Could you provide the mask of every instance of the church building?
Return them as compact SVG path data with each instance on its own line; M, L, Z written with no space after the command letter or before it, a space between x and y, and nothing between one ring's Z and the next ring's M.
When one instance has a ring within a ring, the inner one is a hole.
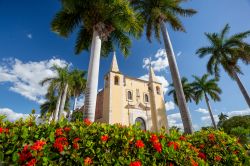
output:
M119 123L123 125L131 125L140 122L142 130L159 131L163 127L167 129L168 125L166 112L163 91L162 84L157 81L153 70L150 66L149 75L149 81L147 81L123 75L119 70L117 62L115 52L114 54L110 70L105 76L105 84L103 89L98 93L96 106L95 121L100 122L111 124Z

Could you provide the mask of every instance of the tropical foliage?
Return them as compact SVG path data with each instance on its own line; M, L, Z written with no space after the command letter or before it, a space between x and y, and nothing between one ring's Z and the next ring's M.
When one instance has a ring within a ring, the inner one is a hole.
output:
M193 9L185 9L181 6L184 1L182 0L130 0L131 4L143 19L144 21L144 25L146 28L146 35L150 43L152 34L153 32L155 37L160 42L160 34L161 32L164 41L167 57L172 78L176 93L176 98L177 98L182 120L183 121L184 131L187 133L191 133L193 132L191 119L189 111L186 102L182 86L178 69L176 62L174 53L168 32L165 23L169 23L174 30L181 31L186 31L180 20L179 16L188 17L193 15L197 12Z
M212 120L212 125L213 123L214 128L217 128L212 111L209 101L209 97L214 101L220 101L220 96L219 96L221 93L222 92L217 83L219 81L216 79L209 79L208 80L209 76L207 73L200 78L196 76L193 76L195 80L194 81L192 84L193 89L194 87L195 95L194 93L196 103L198 104L204 97L207 105L211 120Z
M250 45L244 40L250 35L250 31L243 32L235 34L229 37L228 36L229 31L231 27L227 24L222 30L220 33L205 33L205 35L209 41L210 45L203 47L199 48L196 52L196 54L198 54L200 58L202 58L208 55L210 57L207 64L207 70L210 74L214 74L217 77L221 76L220 75L220 69L223 68L228 74L232 79L236 80L237 83L249 107L250 107L250 98L246 90L238 76L238 74L243 74L239 65L240 60L245 63L248 64L250 63L250 55L249 53L250 49Z
M167 135L163 130L158 134L140 130L138 126L125 127L119 124L111 125L106 124L92 123L88 120L69 123L67 120L59 121L59 123L47 123L40 125L36 125L32 118L25 121L20 120L13 123L3 120L3 116L0 117L0 158L1 164L30 165L114 165L128 165L132 166L151 165L189 165L193 166L202 165L239 165L246 164L248 160L245 150L237 142L235 138L232 138L220 131L198 132L192 135L184 136L179 133L174 131Z

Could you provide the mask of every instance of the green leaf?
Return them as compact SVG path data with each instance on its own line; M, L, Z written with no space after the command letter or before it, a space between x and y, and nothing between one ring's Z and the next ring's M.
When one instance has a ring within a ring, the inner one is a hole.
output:
M26 139L28 136L28 129L27 128L23 126L22 129L22 133L23 133L21 137L24 139Z
M51 142L53 143L55 141L54 132L50 132L50 133L49 137Z
M19 158L19 156L17 152L18 151L14 152L12 156L12 159L15 163Z
M4 154L1 150L0 153L0 161L4 161ZM0 162L0 164L1 164L1 163Z

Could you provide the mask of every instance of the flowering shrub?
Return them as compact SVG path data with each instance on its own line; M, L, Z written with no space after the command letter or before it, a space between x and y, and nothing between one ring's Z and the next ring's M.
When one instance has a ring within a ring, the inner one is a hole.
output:
M247 153L242 146L241 146L236 138L233 138L221 131L217 130L202 130L200 131L195 133L195 134L187 136L187 140L190 144L190 148L191 147L198 149L199 149L199 153L198 157L202 159L207 163L210 165L242 165L242 164L246 165L250 165L249 157L247 157Z
M163 131L159 133L153 133L140 130L137 126L125 127L119 124L111 125L96 123L92 123L88 120L71 123L63 120L58 123L54 123L37 125L31 120L11 122L5 121L0 116L0 127L2 132L0 134L0 165L4 163L8 166L12 164L29 166L38 165L125 165L129 166L156 165L172 166L177 165L193 166L214 164L220 165L228 163L238 165L243 164L247 159L244 149L239 145L235 139L230 137L223 133L218 133L217 131L213 131L206 133L198 132L193 135L184 136L177 132L172 131L169 135ZM226 144L217 148L213 147L219 142ZM210 134L214 134L214 139L212 135L208 136ZM202 143L204 146L199 147Z

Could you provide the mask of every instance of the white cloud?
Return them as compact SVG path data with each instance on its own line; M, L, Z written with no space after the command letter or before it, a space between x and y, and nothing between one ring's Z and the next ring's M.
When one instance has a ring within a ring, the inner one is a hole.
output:
M84 96L80 96L77 101L76 104L76 108L81 108L84 104L85 99Z
M225 115L228 115L230 117L235 116L239 116L250 115L250 108L245 108L247 109L233 111L225 113L227 114Z
M182 55L182 52L180 51L175 55L178 57Z
M31 33L30 33L26 35L28 37L26 38L32 39L32 37L33 37Z
M168 123L170 127L174 126L178 126L176 127L181 128L182 131L183 129L183 125L181 120L181 116L180 113L173 113L175 114L171 114L167 116L168 120Z
M17 113L12 110L8 108L0 108L0 114L8 116L7 117L6 119L12 122L21 118L25 119L30 116L28 115L30 114Z
M45 101L44 96L46 94L48 85L42 86L39 83L44 79L50 77L54 77L58 74L53 69L53 65L55 64L61 67L68 65L66 61L59 59L53 58L49 60L40 61L36 62L35 61L23 62L21 60L15 59L6 59L2 61L0 69L0 83L2 82L3 83L7 82L11 83L10 90L19 94L23 96L32 101L34 101L40 104L44 102Z
M151 63L152 67L154 70L155 71L159 72L166 69L169 65L167 58L166 52L165 49L159 49L155 55L154 58L154 60L151 60ZM150 63L150 59L148 58L144 58L143 61L143 68L147 68L148 69Z
M194 111L202 113L204 114L208 114L209 113L208 110L207 110L203 108L198 108L198 109Z
M165 103L165 107L167 111L175 109L175 103L171 101Z
M163 90L164 95L168 89L169 84L167 80L166 80L164 76L156 76L158 75L155 76L159 83L160 82L162 84ZM149 75L147 74L145 75L144 75L138 78L146 81L150 80L149 79Z

